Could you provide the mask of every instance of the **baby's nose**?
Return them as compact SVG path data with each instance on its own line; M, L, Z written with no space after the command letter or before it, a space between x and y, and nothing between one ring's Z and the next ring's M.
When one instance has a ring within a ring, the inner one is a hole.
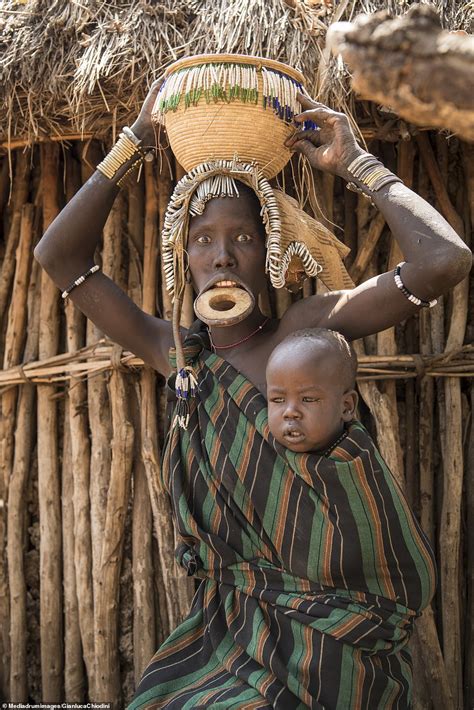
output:
M301 415L299 410L297 406L293 403L289 402L286 407L285 409L284 416L285 419L297 419L301 417Z

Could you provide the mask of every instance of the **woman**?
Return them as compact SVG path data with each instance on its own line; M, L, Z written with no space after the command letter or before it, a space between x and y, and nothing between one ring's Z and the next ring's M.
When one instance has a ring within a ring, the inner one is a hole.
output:
M371 158L357 146L346 117L300 95L303 112L296 120L316 122L321 131L298 132L288 145L306 156L313 167L341 176L370 196L385 218L407 262L394 272L384 273L354 288L310 297L293 304L280 320L266 319L256 305L246 319L229 327L192 328L184 347L188 363L193 367L199 385L186 430L173 426L164 453L163 478L169 492L181 544L177 551L178 560L189 572L203 578L188 617L158 651L145 672L131 707L302 708L410 707L410 658L405 648L413 618L427 605L434 591L434 568L431 552L399 489L392 483L382 490L367 482L361 511L372 510L365 540L351 524L350 509L332 508L325 496L324 475L314 475L318 462L302 466L275 449L267 430L264 369L272 349L291 332L305 328L330 328L353 340L398 324L467 276L472 254L437 211L393 177L372 191L354 164L371 166ZM239 197L212 198L190 221L187 239L188 277L197 293L217 284L241 284L257 299L265 281L265 244L259 204L251 189L239 189ZM56 218L35 250L35 256L62 290L92 267L95 248L118 190L116 183L132 163L125 160L112 179L97 171ZM168 354L174 342L171 324L141 311L111 280L97 270L70 291L75 304L105 333L165 376L172 372ZM154 143L150 114L160 82L154 84L131 131L145 146ZM348 450L344 441L326 454L334 460L329 474L339 471ZM363 494L360 480L347 500Z

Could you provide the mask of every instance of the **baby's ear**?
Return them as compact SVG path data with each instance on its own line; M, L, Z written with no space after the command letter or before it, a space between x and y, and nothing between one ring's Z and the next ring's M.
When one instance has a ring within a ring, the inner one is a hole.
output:
M358 393L354 390L349 390L343 394L343 407L342 418L344 422L348 422L352 421L355 417L356 410L358 401Z

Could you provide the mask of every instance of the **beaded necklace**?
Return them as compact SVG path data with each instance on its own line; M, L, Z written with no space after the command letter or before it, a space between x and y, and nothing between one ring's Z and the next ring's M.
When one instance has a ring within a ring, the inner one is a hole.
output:
M250 339L260 331L261 331L266 324L269 320L269 317L267 317L260 326L247 336L240 340L234 343L222 346L216 345L213 342L210 329L208 328L209 337L211 346L213 351L216 352L217 349L230 349L247 341Z
M345 427L343 432L337 440L331 444L329 448L322 454L323 457L327 457L343 440L347 435L348 431Z

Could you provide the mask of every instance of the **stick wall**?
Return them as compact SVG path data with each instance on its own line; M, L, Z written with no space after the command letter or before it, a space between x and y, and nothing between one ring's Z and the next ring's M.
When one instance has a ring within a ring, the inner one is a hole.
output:
M116 708L124 707L153 651L186 614L195 585L174 562L175 537L167 498L159 487L160 455L165 427L165 390L161 378L149 368L125 368L121 363L122 349L113 347L110 368L86 378L73 377L58 384L24 382L0 386L0 695L13 701L112 701ZM466 571L466 560L474 560L472 461L472 369L452 370L449 377L426 376L420 357L416 377L391 379L375 370L360 380L361 418L377 438L382 454L402 485L436 551L441 582L432 606L417 622L413 639L415 708L469 708L474 700L472 650L474 646L474 579ZM69 303L65 308L57 290L31 257L33 248L49 222L86 179L103 152L99 143L73 143L63 148L48 143L29 152L13 151L11 198L6 155L0 164L2 217L0 247L0 355L4 370L96 343L104 335ZM170 318L171 305L163 284L159 255L159 230L179 169L167 154L160 177L157 165L146 164L140 181L123 190L113 206L96 258L103 268L146 312ZM470 235L474 204L472 147L423 133L417 139L398 144L374 143L368 147L443 213L461 235ZM359 351L375 360L411 354L429 356L451 352L472 341L474 300L467 281L441 299L439 305L394 328L358 343ZM339 235L353 250L347 261L356 283L393 266L401 258L382 217L364 200L345 190L340 181L317 178ZM268 291L262 298L263 310L281 315L292 301L287 291ZM182 324L193 322L192 298L187 294ZM321 286L308 281L303 293L312 294ZM291 190L291 171L285 181Z

